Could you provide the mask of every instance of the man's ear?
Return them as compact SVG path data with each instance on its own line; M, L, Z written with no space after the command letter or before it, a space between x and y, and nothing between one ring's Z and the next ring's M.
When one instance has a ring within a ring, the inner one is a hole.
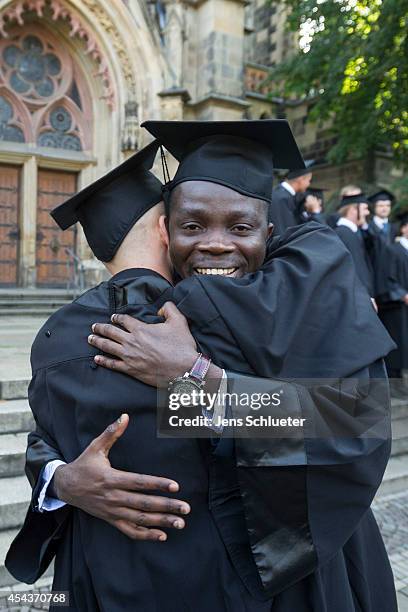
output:
M274 229L274 225L273 223L269 223L268 225L267 234L267 238L271 237L272 234Z
M169 248L169 237L167 225L167 216L162 214L159 218L159 231L160 239L167 249Z

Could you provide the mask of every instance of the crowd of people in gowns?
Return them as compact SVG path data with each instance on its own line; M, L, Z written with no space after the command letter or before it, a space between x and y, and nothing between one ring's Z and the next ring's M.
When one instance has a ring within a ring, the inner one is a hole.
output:
M330 225L350 251L359 278L368 291L378 315L398 347L386 358L387 371L391 382L391 394L395 397L403 398L407 396L408 387L404 381L404 370L408 370L408 211L398 206L395 195L386 189L378 189L375 193L367 195L358 185L350 184L346 185L340 190L335 210L330 212L325 211L324 195L328 190L321 186L312 185L313 174L312 170L313 162L306 162L306 168L288 173L285 179L274 189L270 216L275 228L275 233L281 233L289 227L312 221Z

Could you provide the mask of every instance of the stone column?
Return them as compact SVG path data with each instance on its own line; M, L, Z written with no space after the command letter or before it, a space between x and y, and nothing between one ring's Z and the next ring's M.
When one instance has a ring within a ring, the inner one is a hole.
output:
M245 2L241 0L205 0L195 5L195 27L190 26L188 35L190 42L196 47L196 71L195 94L189 105L197 119L210 120L241 120L244 112L249 105L244 99L244 87L243 78L244 56L245 14Z
M25 161L22 172L20 212L20 241L19 264L19 274L20 282L23 287L35 287L36 281L36 237L37 205L37 165L35 155Z

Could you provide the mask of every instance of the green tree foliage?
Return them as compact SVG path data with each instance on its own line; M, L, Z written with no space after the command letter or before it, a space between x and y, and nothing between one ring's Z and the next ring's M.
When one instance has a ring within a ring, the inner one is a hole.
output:
M270 78L276 83L283 83L276 93L285 97L301 98L307 95L313 102L309 117L312 121L330 119L337 143L329 154L333 161L342 161L349 156L356 157L364 156L376 150L392 150L397 160L408 167L408 0L283 0L290 10L287 26L291 30L299 33L299 51L272 73Z

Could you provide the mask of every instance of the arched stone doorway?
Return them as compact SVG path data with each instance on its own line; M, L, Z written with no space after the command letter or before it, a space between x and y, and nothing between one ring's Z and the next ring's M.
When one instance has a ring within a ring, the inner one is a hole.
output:
M50 32L39 24L34 23L23 27L15 27L8 32L8 36L0 41L0 61L1 73L0 96L0 139L4 142L24 144L28 147L33 146L39 151L44 148L54 150L64 157L64 153L74 151L92 151L92 113L91 98L85 77L64 45ZM37 285L50 286L64 286L69 283L71 271L70 261L76 256L77 245L76 232L70 229L63 234L59 232L49 215L50 210L77 190L77 173L45 169L37 166L37 194L31 194L32 199L36 200L35 221L35 257ZM0 249L4 252L0 256L0 284L16 284L19 280L19 244L21 240L19 217L21 187L21 173L18 166L0 166Z
M148 32L149 26L145 23L142 30L130 19L125 5L113 6L111 2L89 0L65 2L58 0L0 1L0 245L0 284L64 286L69 279L69 258L90 256L81 229L60 233L48 213L50 209L121 161L124 155L122 143L126 140L128 152L146 144L134 128L136 108L137 123L148 117L160 118L160 101L156 94L162 89L163 69L161 54ZM126 111L132 109L131 130Z

